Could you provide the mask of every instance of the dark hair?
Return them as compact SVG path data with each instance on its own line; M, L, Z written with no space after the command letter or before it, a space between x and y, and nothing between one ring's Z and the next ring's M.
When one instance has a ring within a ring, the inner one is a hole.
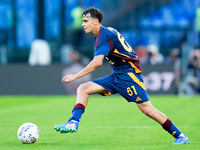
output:
M91 14L89 15L93 18L97 18L101 24L102 18L103 20L103 15L101 11L98 9L94 7L91 7L89 8L83 12L82 16L86 16L87 14Z

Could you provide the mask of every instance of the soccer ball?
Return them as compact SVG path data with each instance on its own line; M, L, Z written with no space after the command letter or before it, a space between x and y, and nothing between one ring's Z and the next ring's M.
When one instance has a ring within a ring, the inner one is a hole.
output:
M29 123L25 123L20 126L18 130L17 135L20 141L25 144L29 144L34 143L38 140L39 136L40 133L38 128L35 124L31 123L27 122Z

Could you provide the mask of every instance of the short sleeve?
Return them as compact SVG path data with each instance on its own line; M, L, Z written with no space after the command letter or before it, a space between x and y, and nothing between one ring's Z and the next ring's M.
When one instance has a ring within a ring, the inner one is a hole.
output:
M109 46L108 41L105 40L104 42L99 45L96 49L94 56L101 55L103 55L108 56L108 55L110 51L110 50Z

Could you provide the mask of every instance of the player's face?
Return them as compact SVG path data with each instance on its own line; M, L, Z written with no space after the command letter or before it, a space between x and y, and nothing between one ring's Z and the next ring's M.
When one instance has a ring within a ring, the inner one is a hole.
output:
M82 26L85 32L86 33L90 33L94 34L94 33L96 29L97 20L99 19L93 18L89 15L91 14L87 14L83 16L82 17L82 22L83 20Z

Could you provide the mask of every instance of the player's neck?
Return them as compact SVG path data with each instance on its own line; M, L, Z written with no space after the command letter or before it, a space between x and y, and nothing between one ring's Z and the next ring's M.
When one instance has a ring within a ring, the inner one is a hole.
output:
M96 30L93 30L95 31L91 33L95 36L97 36L98 35L102 27L102 25L100 24L96 27Z

